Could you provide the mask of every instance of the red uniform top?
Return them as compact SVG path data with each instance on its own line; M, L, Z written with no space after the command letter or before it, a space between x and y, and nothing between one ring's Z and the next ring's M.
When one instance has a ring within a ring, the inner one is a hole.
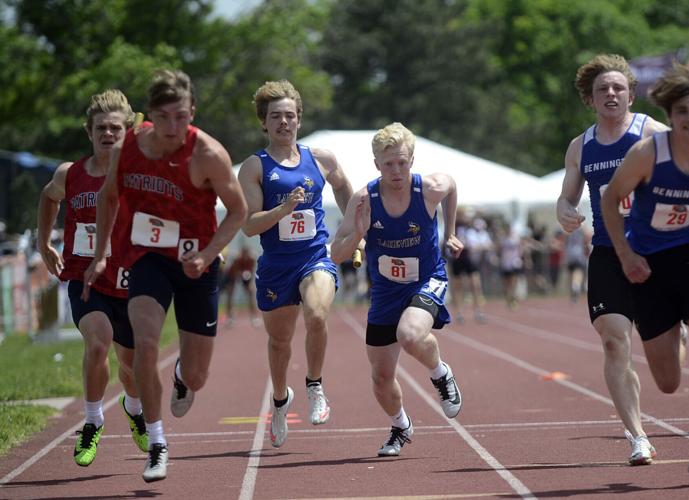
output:
M117 180L121 207L127 211L125 234L128 235L131 246L123 256L125 265L129 267L147 252L155 252L177 261L188 251L198 251L206 247L217 230L215 210L216 195L213 190L196 188L192 183L189 172L189 166L197 137L198 128L189 125L184 144L173 153L160 159L149 159L140 150L133 130L127 131L120 155ZM146 121L141 128L147 128L153 125Z
M87 156L72 164L68 170L65 181L65 194L66 206L63 255L64 268L59 278L64 281L71 280L83 281L84 272L91 262L95 251L96 229L96 209L97 195L105 180L105 176L93 177L85 170ZM113 231L112 242L106 251L107 261L106 271L93 283L93 288L106 295L123 298L127 298L127 274L122 275L123 271L116 256L121 254L118 235L122 233L122 225L117 218ZM116 250L111 252L111 247Z

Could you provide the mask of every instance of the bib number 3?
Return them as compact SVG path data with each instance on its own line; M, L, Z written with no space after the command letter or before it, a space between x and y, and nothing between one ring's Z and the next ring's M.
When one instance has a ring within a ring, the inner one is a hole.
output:
M135 212L132 225L131 241L133 244L148 247L166 248L177 247L179 240L180 226L178 222L163 219L156 216L139 212Z

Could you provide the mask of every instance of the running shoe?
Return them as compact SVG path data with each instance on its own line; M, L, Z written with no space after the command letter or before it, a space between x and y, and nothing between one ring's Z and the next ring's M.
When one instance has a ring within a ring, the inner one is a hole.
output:
M309 407L310 422L315 425L325 424L329 419L331 409L328 404L328 400L325 396L321 383L309 385L306 389Z
M175 369L173 372L173 389L171 397L170 408L172 414L176 417L183 417L191 407L194 400L194 392L189 389L177 376L177 367L180 362L179 357L176 362Z
M626 428L625 431L625 436L629 441L632 448L632 452L629 459L629 464L633 466L651 464L653 459L655 458L657 454L655 448L650 443L646 435L641 435L635 438L632 435Z
M168 459L168 451L166 445L159 443L154 443L148 452L148 456L143 474L143 478L145 482L152 482L162 480L166 478L166 474Z
M391 427L390 435L388 439L378 451L378 456L399 456L401 450L405 443L411 443L411 437L413 433L413 427L411 419L409 419L409 426L404 429L394 426Z
M86 423L83 427L81 431L77 431L78 436L74 451L74 458L76 463L81 466L89 466L94 460L96 456L97 448L103 429L103 425L97 428L93 423Z
M461 410L462 402L461 393L455 381L452 370L447 364L443 362L447 370L446 375L438 379L430 379L439 393L441 405L446 417L451 418L455 418Z
M288 432L287 417L288 411L294 397L293 391L289 386L287 389L288 395L286 403L280 407L275 407L274 402L272 411L270 435L272 446L276 448L282 446L287 437Z
M120 403L128 422L133 440L139 449L144 452L148 452L148 437L143 413L133 416L126 411L125 400L125 395L123 394L120 399Z

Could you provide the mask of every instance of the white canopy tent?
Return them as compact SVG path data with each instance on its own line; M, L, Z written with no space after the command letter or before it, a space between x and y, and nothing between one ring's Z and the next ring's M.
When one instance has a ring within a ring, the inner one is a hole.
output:
M435 172L444 172L454 177L458 188L458 203L462 205L508 207L516 203L523 203L540 190L537 177L496 163L473 156L421 137L416 137L415 162L412 170L425 175ZM355 190L379 175L374 164L371 144L375 130L351 131L334 131L327 130L317 132L303 138L299 142L308 146L327 149L335 154L353 186ZM333 192L329 191L323 198L326 203L334 203Z
M535 206L554 205L560 191L562 177L557 172L541 178L463 152L417 136L416 141L414 165L412 171L427 175L434 172L444 172L454 177L458 190L458 204L502 213L509 219L523 225L530 208ZM374 163L371 145L375 130L362 130L344 131L322 130L302 138L298 142L313 148L328 149L334 153L352 184L353 189L357 190L379 175ZM333 235L341 218L332 190L327 186L323 194L328 229ZM224 214L224 208L220 203L218 215L220 219Z

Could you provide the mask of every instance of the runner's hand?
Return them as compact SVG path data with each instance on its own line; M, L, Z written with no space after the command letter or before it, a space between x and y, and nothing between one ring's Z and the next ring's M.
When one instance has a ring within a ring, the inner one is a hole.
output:
M83 288L81 298L84 302L88 301L91 287L105 270L106 268L106 259L99 260L97 261L94 259L84 273L83 284Z

